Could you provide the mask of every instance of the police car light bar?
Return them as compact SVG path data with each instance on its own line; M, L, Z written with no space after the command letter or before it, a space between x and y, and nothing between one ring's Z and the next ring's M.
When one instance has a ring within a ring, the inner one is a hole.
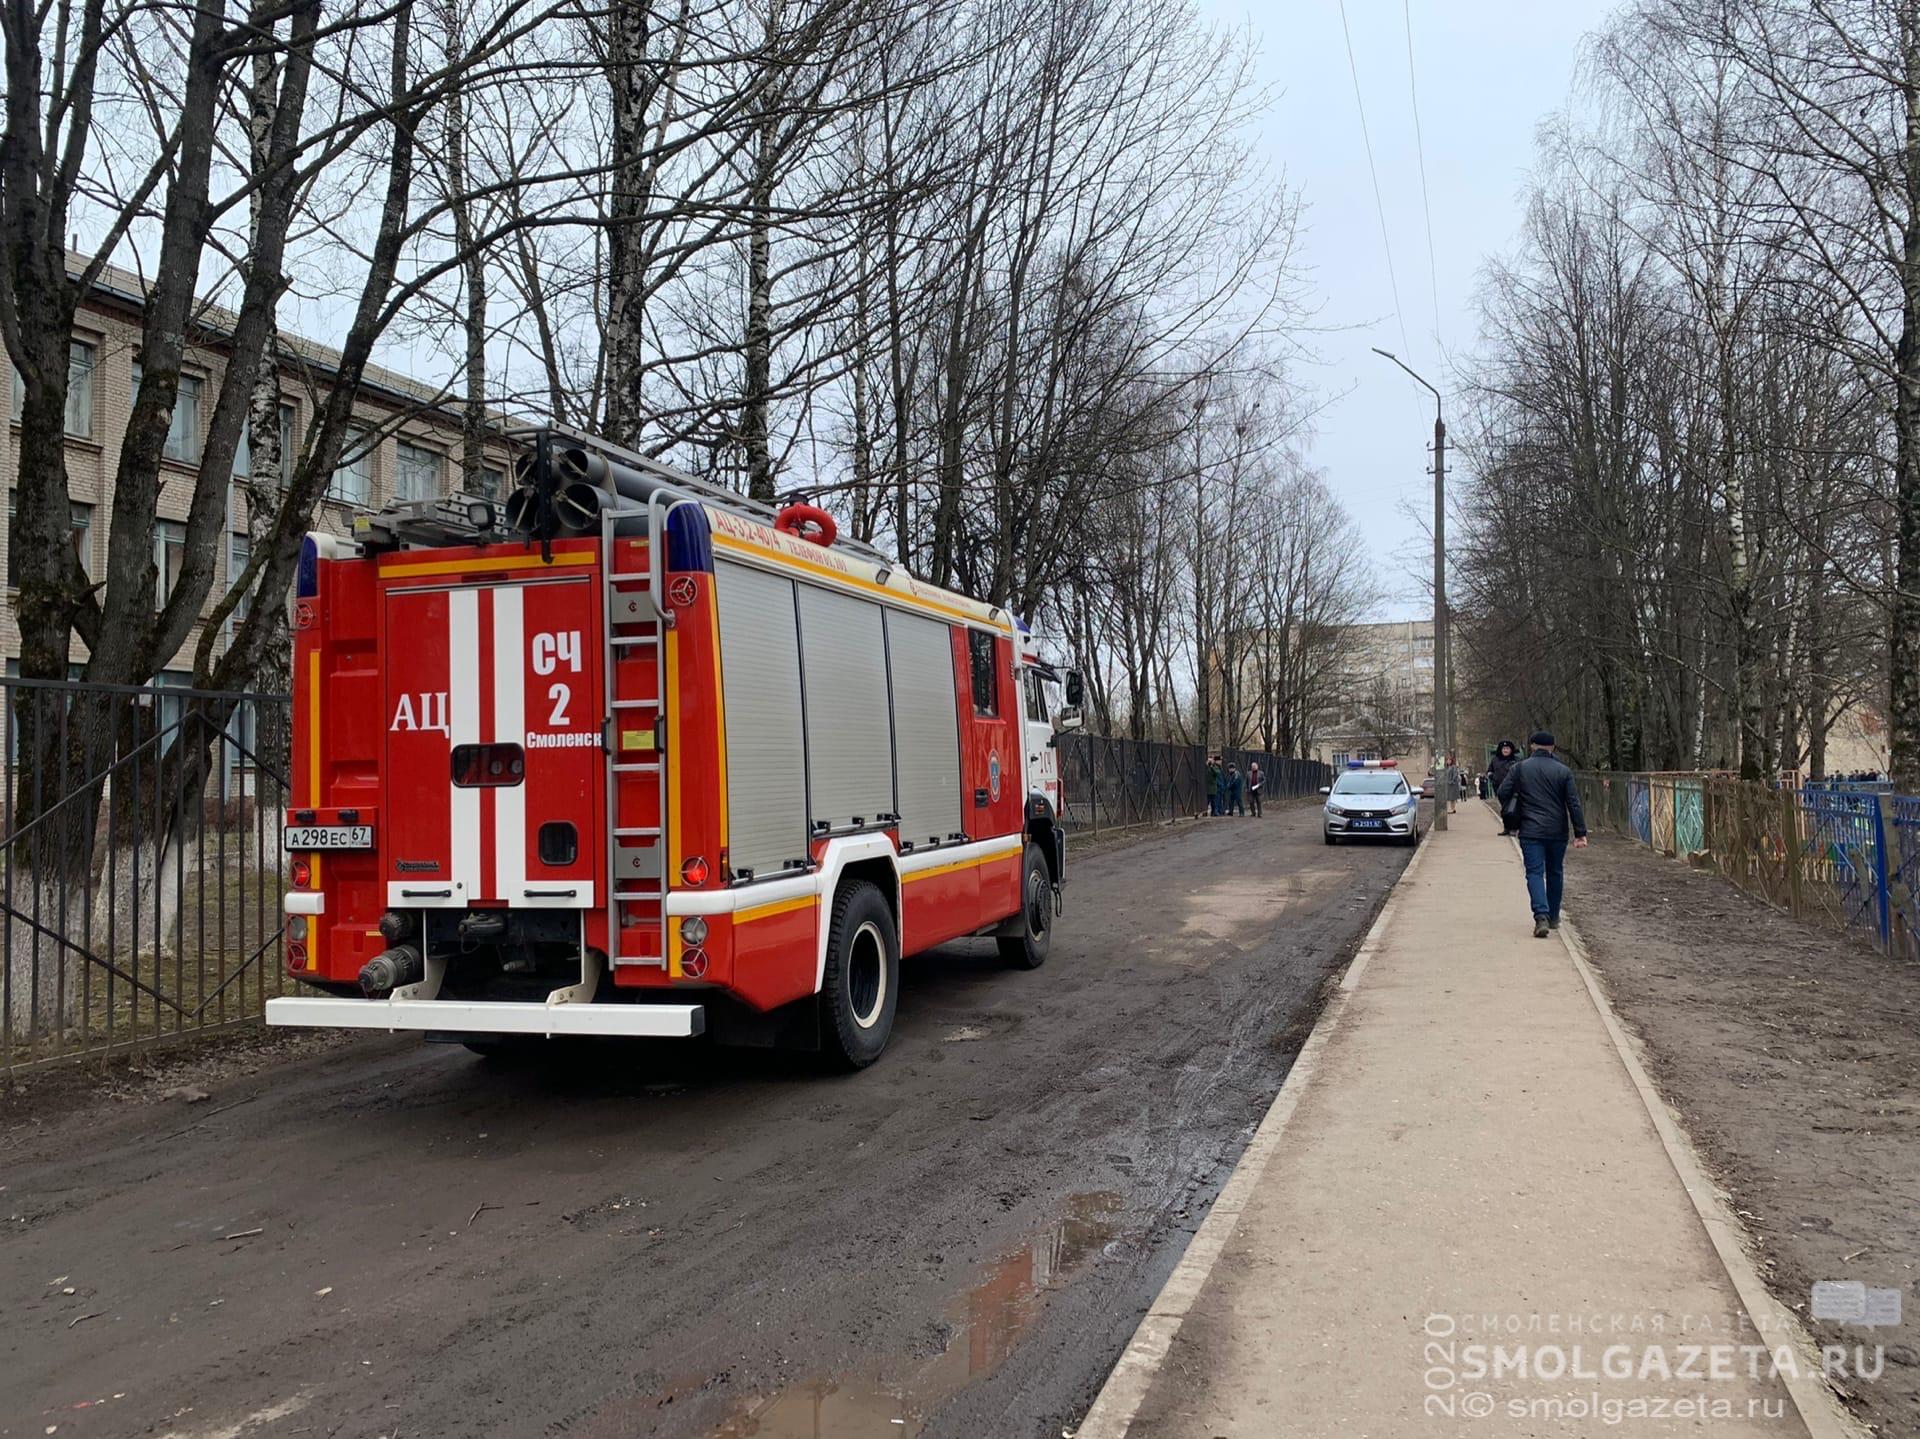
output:
M1393 759L1379 760L1368 760L1348 759L1347 768L1351 770L1364 769L1397 768L1397 760Z

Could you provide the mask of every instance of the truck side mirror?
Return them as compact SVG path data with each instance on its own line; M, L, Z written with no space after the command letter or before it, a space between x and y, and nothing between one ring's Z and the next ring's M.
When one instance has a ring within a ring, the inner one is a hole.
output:
M1071 710L1077 711L1082 708L1084 700L1084 683L1081 673L1075 669L1068 669L1065 674L1064 684L1065 704Z
M1069 708L1061 711L1054 719L1054 727L1056 734L1078 730L1084 726L1084 715L1078 708Z

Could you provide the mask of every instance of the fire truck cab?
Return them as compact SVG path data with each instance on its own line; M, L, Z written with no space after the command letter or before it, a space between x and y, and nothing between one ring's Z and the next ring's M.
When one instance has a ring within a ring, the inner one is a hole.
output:
M1032 969L1046 960L1066 865L1055 735L1078 724L1079 677L1046 666L1028 628L1007 611L918 581L871 548L839 540L826 513L805 504L775 511L598 441L546 429L530 434L504 518L484 499L398 505L359 524L354 542L312 534L305 542L294 598L295 766L283 840L288 857L286 971L316 992L268 1001L268 1023L420 1031L488 1050L524 1037L604 1034L808 1044L848 1068L877 1059L894 1024L900 958L967 935L992 935L1010 963Z

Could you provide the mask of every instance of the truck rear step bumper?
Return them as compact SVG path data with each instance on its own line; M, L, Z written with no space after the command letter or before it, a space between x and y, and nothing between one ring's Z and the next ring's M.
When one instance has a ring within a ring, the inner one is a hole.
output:
M642 1004L499 1002L444 1000L399 1001L326 997L271 998L264 1007L268 1025L407 1031L431 1031L569 1036L601 1035L689 1039L705 1031L705 1006L681 1004Z

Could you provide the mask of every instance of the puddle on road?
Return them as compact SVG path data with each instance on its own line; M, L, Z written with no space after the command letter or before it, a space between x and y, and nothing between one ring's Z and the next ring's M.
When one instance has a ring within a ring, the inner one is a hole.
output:
M1101 1191L1070 1196L1065 1215L1037 1237L989 1265L983 1277L946 1313L952 1334L943 1353L888 1382L887 1375L840 1375L797 1383L774 1395L751 1401L713 1433L713 1439L871 1439L875 1436L917 1436L927 1414L950 1395L1000 1367L1045 1308L1047 1294L1078 1267L1124 1232L1118 1220L1122 1202L1117 1192Z

